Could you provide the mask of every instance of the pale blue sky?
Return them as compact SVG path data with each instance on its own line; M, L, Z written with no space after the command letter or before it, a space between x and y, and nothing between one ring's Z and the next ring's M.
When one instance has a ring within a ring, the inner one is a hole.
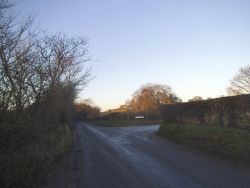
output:
M150 82L170 85L176 94L185 101L195 95L199 95L205 98L227 94L225 90L230 80L241 66L250 64L250 0L244 0L118 0L22 0L17 7L20 12L27 14L31 13L35 15L35 21L42 28L52 32L61 32L71 35L87 36L89 40L89 49L92 60L93 74L97 76L81 94L80 98L91 98L104 110L117 107L131 97L132 93L143 84Z

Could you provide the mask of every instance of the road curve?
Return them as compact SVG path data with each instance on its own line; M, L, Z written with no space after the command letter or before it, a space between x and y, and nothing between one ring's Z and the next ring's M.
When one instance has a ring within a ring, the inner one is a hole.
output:
M77 148L83 152L79 152L78 160L79 172L77 180L76 187L93 188L150 188L172 188L185 187L189 188L202 187L219 188L226 187L245 188L250 188L250 169L242 167L197 153L178 145L172 143L163 138L159 138L154 134L160 125L114 128L93 126L85 123L77 123L76 128Z

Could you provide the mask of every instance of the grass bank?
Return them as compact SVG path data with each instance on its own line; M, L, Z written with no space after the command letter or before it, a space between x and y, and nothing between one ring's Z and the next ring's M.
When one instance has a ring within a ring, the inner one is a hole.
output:
M37 135L31 135L26 133L24 130L22 135L21 132L23 131L15 129L15 131L19 134L14 136L14 140L10 141L4 146L0 147L0 185L3 187L33 187L40 176L45 176L50 168L54 162L68 150L72 145L73 141L71 132L67 126L62 126L48 132L44 132L40 131Z
M99 126L112 127L123 127L127 126L144 125L149 125L158 124L161 122L158 120L94 120L90 122L92 123Z
M167 124L162 123L158 132L158 134L168 139L178 143L188 145L193 148L211 153L235 160L244 161L250 162L250 132L246 130L232 129L223 127L207 126L202 126L186 124Z

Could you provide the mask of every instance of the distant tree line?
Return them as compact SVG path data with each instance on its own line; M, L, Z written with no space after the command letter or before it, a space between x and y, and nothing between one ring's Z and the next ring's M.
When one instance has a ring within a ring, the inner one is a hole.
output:
M75 103L75 107L76 111L75 114L75 118L81 120L89 120L97 118L100 114L100 108L94 105L91 99L86 99L86 100L79 102Z

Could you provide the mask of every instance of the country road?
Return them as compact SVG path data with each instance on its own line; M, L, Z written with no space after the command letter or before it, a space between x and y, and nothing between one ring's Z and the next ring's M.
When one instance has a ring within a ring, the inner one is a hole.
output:
M75 176L74 183L67 186L68 187L101 188L166 188L171 187L189 188L201 187L220 188L224 187L228 188L232 187L237 188L250 188L250 169L204 155L178 145L156 136L155 131L160 127L157 125L113 128L92 126L85 123L78 123L76 126L77 152L77 172Z
M138 188L160 188L177 187L184 188L188 187L231 188L250 188L250 168L237 165L208 156L168 141L155 135L159 125L145 126L123 127L118 128L110 127L100 127L79 122L75 124L76 132L76 143L73 151L68 154L51 173L38 187L41 188Z

